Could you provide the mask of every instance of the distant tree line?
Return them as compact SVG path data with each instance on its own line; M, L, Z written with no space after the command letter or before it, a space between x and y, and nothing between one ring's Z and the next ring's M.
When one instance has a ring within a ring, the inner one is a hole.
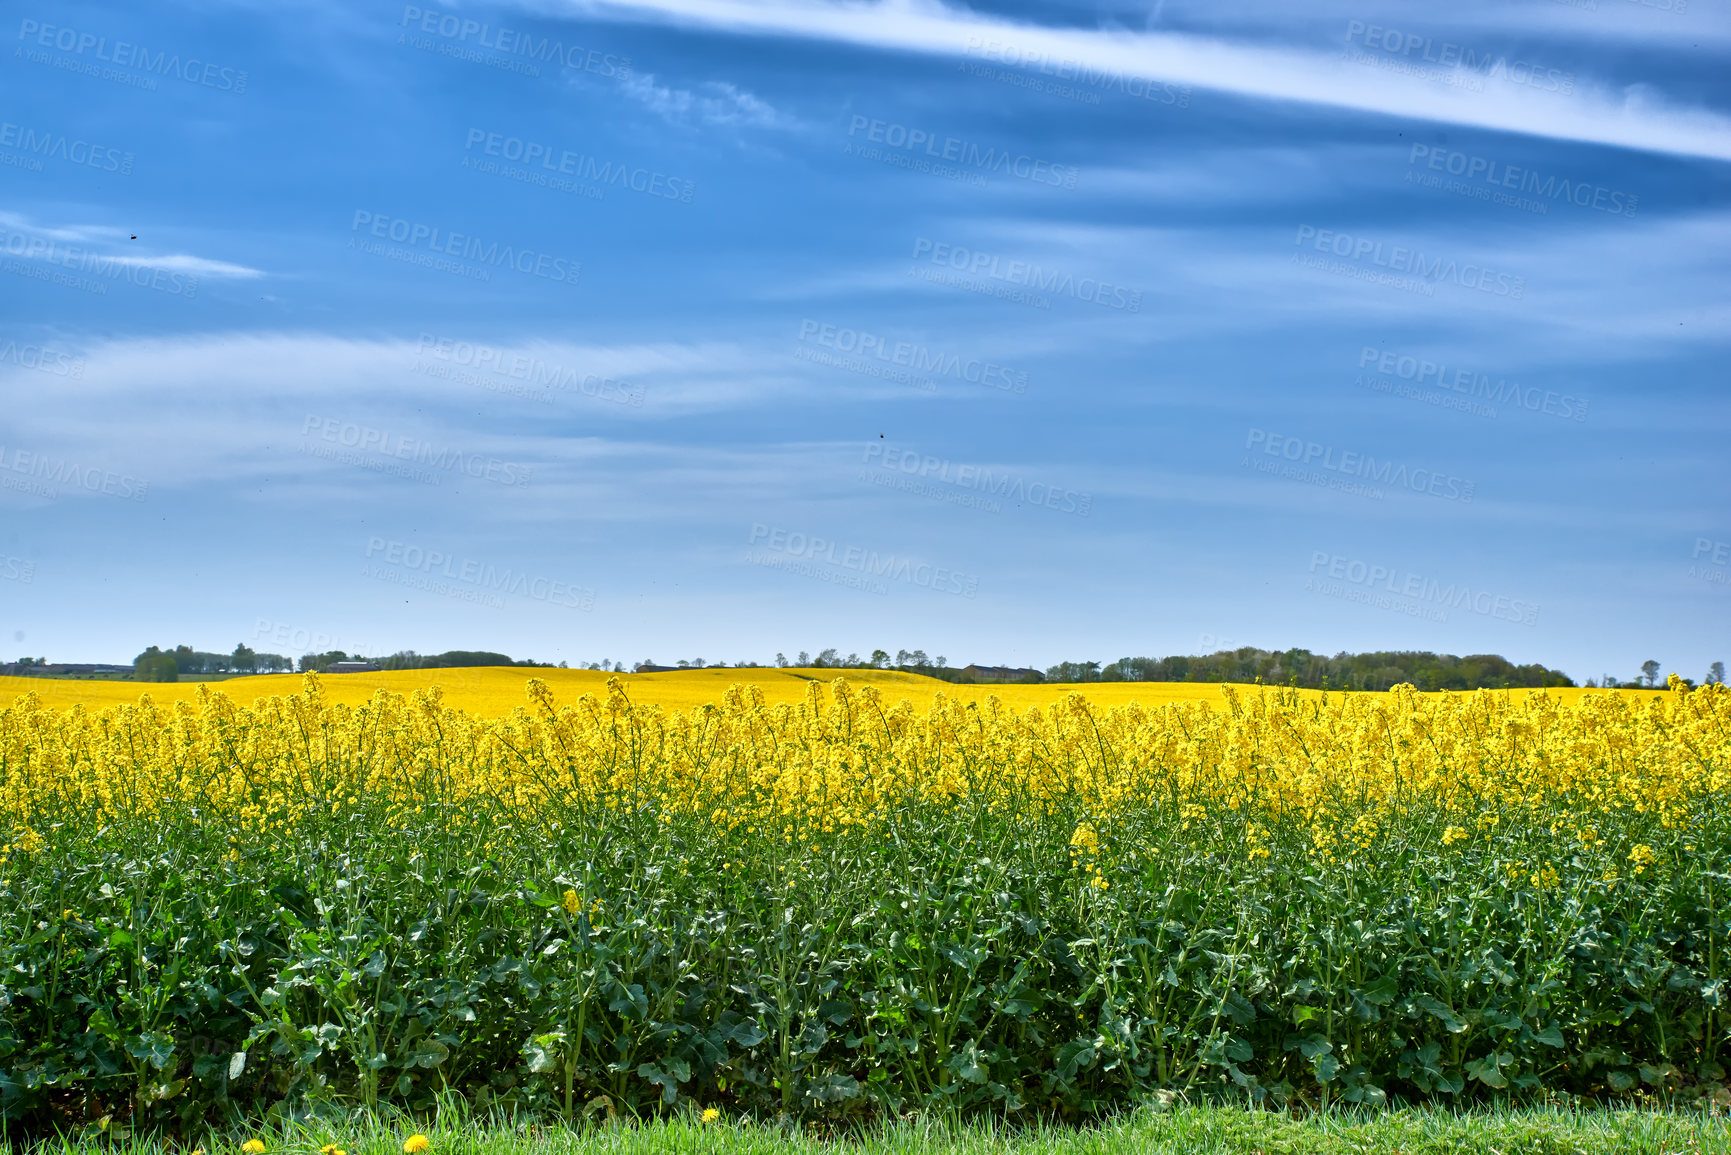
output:
M1640 676L1630 681L1622 682L1607 674L1598 680L1590 679L1585 684L1590 687L1599 686L1610 688L1658 688L1661 665L1657 660L1650 659L1642 663ZM1714 661L1710 665L1704 681L1709 684L1718 683L1723 685L1725 677L1724 661ZM1692 678L1681 678L1686 685L1693 687L1695 683Z
M325 672L336 662L370 662L385 670L430 669L468 667L518 667L551 668L553 663L543 663L528 659L516 660L502 653L483 651L449 651L432 655L423 655L411 650L399 651L389 656L372 658L337 650L322 653L302 655L299 667L300 672Z
M1046 670L1047 682L1142 681L1218 683L1262 682L1311 688L1382 691L1405 682L1425 691L1488 688L1566 687L1576 685L1567 675L1539 664L1517 665L1498 655L1459 656L1421 651L1378 652L1359 654L1341 652L1329 657L1300 648L1278 651L1241 647L1204 656L1126 657L1101 667L1096 662L1063 662Z
M1204 656L1124 657L1103 666L1094 661L1060 662L1041 673L1030 670L1020 681L1069 683L1116 682L1269 683L1315 688L1383 691L1396 684L1409 683L1421 690L1570 687L1577 683L1561 672L1538 664L1517 665L1498 655L1459 656L1421 651L1392 651L1324 656L1300 648L1278 651L1241 647ZM455 650L427 656L408 650L372 659L338 650L304 655L297 662L283 655L257 652L241 643L230 655L195 650L182 644L167 652L153 645L133 660L135 681L170 682L183 675L325 672L337 661L370 661L386 670L498 666L549 668L553 665L489 651ZM829 647L814 654L801 650L792 660L778 651L773 664L740 660L732 668L897 669L959 684L976 681L965 669L949 668L945 656L928 657L924 650L873 651L867 659ZM1635 679L1623 682L1609 675L1586 681L1586 687L1658 688L1661 663L1648 659ZM694 658L664 668L647 659L636 668L684 669L727 668L729 663ZM607 661L580 663L578 668L625 672L625 663ZM1714 661L1704 681L1724 683L1724 662ZM45 660L24 658L19 668L45 665Z
M434 655L422 655L412 651L400 651L390 656L371 659L339 650L305 654L298 661L280 654L256 652L242 643L230 655L201 651L183 645L167 651L153 645L133 660L134 680L149 682L175 682L181 675L246 674L296 672L326 672L333 663L344 661L372 662L387 670L483 666L547 667L552 664L513 659L504 654L484 651L449 651Z
M275 673L293 671L294 661L282 655L257 652L241 643L231 654L197 651L183 644L167 652L154 645L133 659L134 680L149 682L175 682L182 675Z
M730 664L726 661L709 662L702 658L682 659L670 666L660 666L652 659L645 659L637 668L650 667L658 669L749 668L894 669L940 677L959 672L948 670L945 656L929 658L923 650L899 650L894 657L882 649L874 650L869 658L862 659L856 652L842 657L836 648L827 648L814 655L807 651L801 651L792 659L778 652L773 663L743 660ZM625 670L624 666L604 662L588 664L579 668Z

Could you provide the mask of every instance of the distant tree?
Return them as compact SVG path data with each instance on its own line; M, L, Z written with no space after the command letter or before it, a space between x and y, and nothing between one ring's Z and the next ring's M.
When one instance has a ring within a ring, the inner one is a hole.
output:
M676 667L680 669L691 668L691 662L685 659L681 659L676 662Z
M233 667L237 672L248 673L255 672L257 667L255 651L243 644L237 644L232 657Z
M889 663L890 659L890 655L885 651L881 649L875 649L872 653L870 659L870 663L872 667L881 669Z
M1710 666L1707 681L1711 683L1716 683L1723 684L1725 679L1725 667L1723 661L1714 661Z
M777 668L786 668L788 664L786 657L783 653L777 652L775 656L776 664Z
M911 658L910 652L904 649L899 649L896 654L895 659L895 665L898 667L904 667L910 664Z
M856 652L851 652L843 662L844 665L850 668L860 668L863 664Z
M795 665L799 668L811 668L811 660L808 651L799 651Z
M134 665L134 680L145 682L174 682L178 680L179 669L174 654L162 652L158 646L152 646L135 658Z
M1660 670L1660 664L1655 660L1650 659L1642 663L1641 669L1647 686L1651 687L1655 686L1657 676Z
M928 667L930 663L925 652L921 649L915 649L910 656L910 662L915 668L920 669Z
M839 664L838 654L836 648L827 648L820 652L814 664L820 667L833 667Z
M938 655L933 662L934 667L941 670L947 668L947 661L946 657L942 655Z

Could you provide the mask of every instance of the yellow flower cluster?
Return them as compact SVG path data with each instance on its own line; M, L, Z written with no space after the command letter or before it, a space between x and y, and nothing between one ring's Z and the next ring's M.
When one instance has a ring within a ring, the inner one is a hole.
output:
M809 685L804 702L767 705L753 686L731 686L720 703L677 711L633 706L620 682L561 706L538 679L527 682L529 703L503 718L483 718L446 706L437 686L407 696L381 690L361 706L334 703L311 674L300 692L241 705L202 686L196 700L49 711L29 694L0 711L0 855L38 852L55 823L89 824L172 804L255 833L281 832L314 815L364 805L420 813L436 803L454 829L472 824L480 840L500 807L521 815L582 806L641 806L792 840L867 823L909 801L943 804L963 798L1091 815L1094 824L1077 825L1070 849L1080 865L1102 857L1100 824L1126 809L1165 808L1188 829L1229 809L1272 828L1299 829L1318 855L1364 855L1391 826L1374 818L1422 807L1455 820L1436 827L1445 846L1504 823L1544 821L1594 840L1592 815L1621 808L1679 826L1701 800L1731 789L1731 692L1718 685L1648 694L1587 693L1569 704L1543 692L1422 694L1405 685L1381 695L1222 689L1222 701L1097 709L1079 695L1018 713L991 696L978 703L939 698L924 712L843 680ZM1626 856L1639 870L1651 866L1657 854L1643 845Z

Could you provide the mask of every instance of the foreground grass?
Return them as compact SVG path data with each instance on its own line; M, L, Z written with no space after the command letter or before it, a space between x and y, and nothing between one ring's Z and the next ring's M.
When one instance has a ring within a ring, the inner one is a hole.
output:
M427 1155L665 1155L671 1151L726 1155L1149 1155L1379 1155L1486 1152L1498 1155L1713 1155L1731 1152L1731 1128L1724 1113L1637 1110L1493 1109L1468 1113L1404 1110L1295 1115L1230 1107L1180 1107L1170 1110L1141 1109L1088 1129L1049 1125L1013 1129L989 1122L953 1123L929 1119L885 1124L839 1140L747 1122L679 1120L579 1128L463 1119L461 1112L448 1112L431 1124L374 1115L324 1120L258 1132L207 1136L199 1146L210 1155L235 1155L247 1138L263 1141L267 1155L316 1155L329 1144L349 1155L400 1155L408 1135L425 1134ZM191 1148L150 1140L95 1137L12 1145L20 1155L184 1155Z

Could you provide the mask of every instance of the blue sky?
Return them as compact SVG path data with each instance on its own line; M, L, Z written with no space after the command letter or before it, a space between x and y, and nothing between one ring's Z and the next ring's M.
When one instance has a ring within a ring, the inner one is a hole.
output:
M278 651L487 648L548 661L769 661L776 652L921 648L958 665L1206 652L1226 645L1489 653L1629 679L1646 658L1695 678L1731 652L1731 517L1725 363L1731 330L1731 14L1716 0L1407 4L871 4L536 0L521 4L27 4L13 8L0 93L0 647L62 661L126 660L149 644Z

